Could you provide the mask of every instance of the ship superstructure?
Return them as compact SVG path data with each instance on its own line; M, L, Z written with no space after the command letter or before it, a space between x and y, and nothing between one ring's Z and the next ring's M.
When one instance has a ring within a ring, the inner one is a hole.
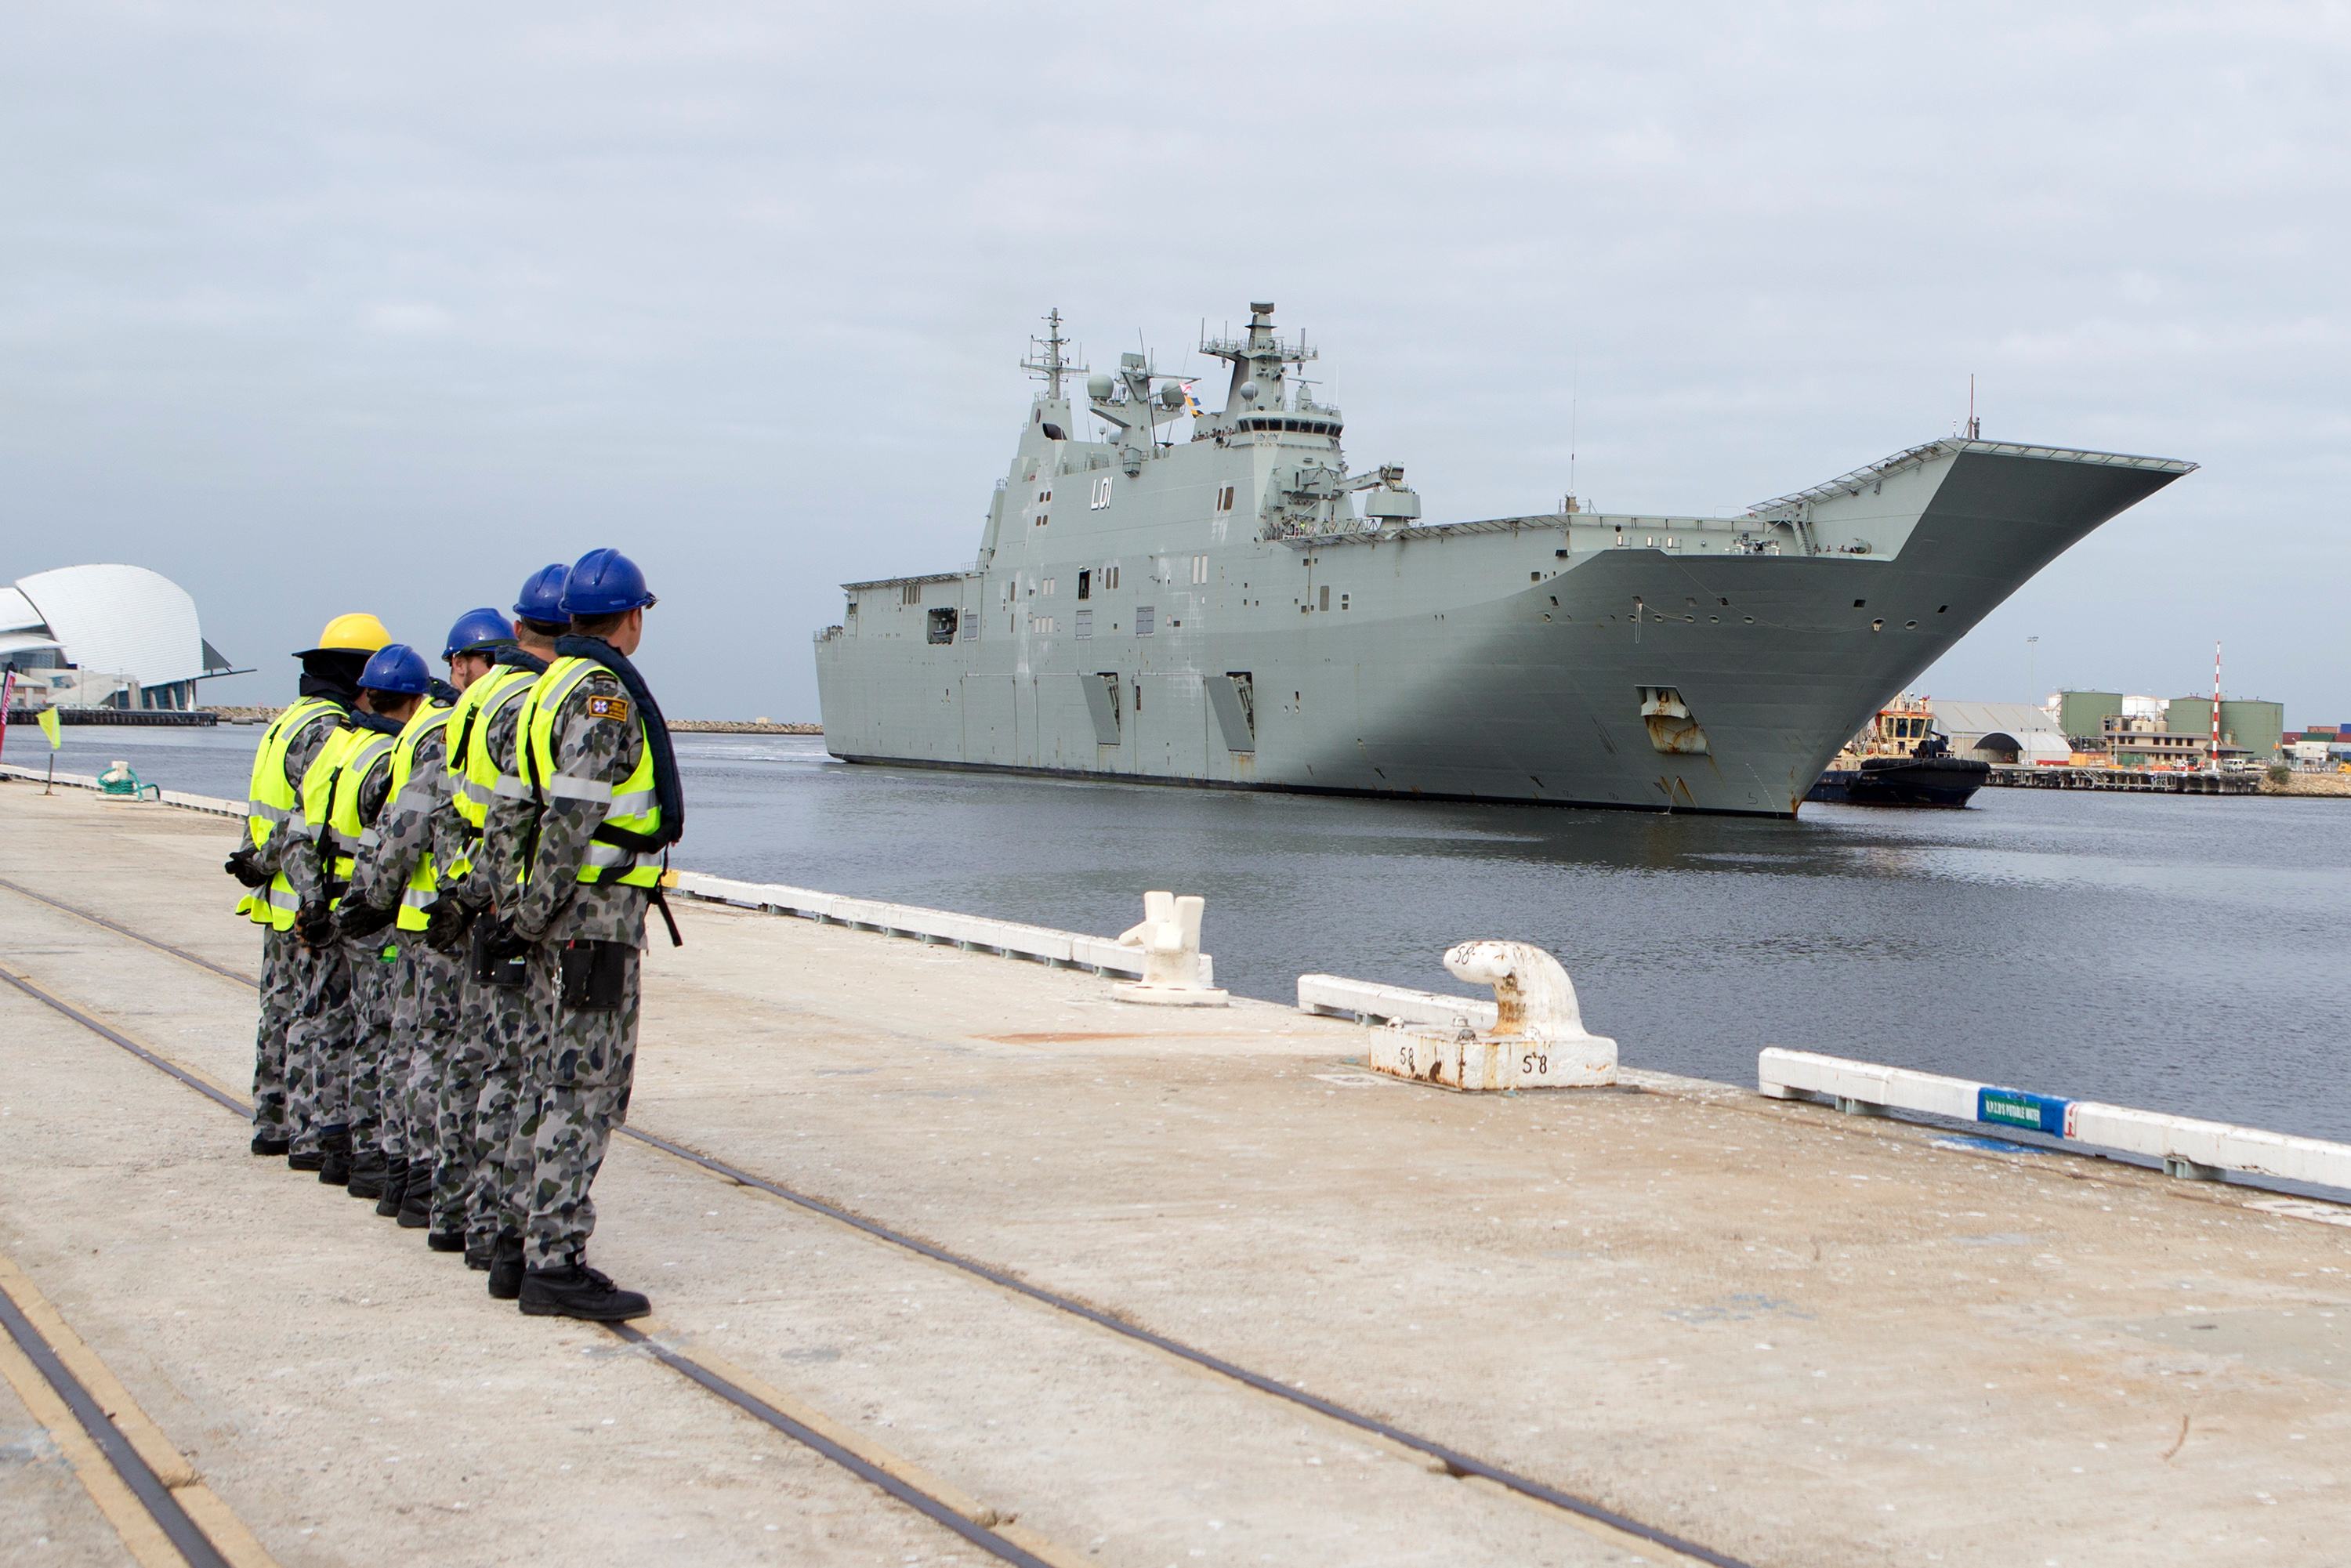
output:
M1247 331L1200 344L1231 369L1222 410L1202 409L1188 380L1157 371L1140 352L1091 374L1067 359L1058 312L1024 365L1042 382L968 570L848 584L843 622L817 633L816 656L827 749L845 760L1016 770L1206 786L1792 815L1823 767L1860 725L2041 567L2096 526L2195 466L2186 462L1963 438L1935 441L1731 517L1588 512L1572 497L1543 514L1428 525L1399 466L1351 474L1341 447L1344 419L1293 374L1315 351L1276 332L1271 304L1254 304ZM1079 439L1081 416L1108 427L1102 439ZM1086 373L1082 408L1065 392Z

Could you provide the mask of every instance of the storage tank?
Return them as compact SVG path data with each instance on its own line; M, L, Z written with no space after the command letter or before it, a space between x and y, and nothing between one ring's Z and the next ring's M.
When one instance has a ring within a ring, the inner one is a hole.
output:
M2220 719L2224 740L2244 748L2256 760L2268 760L2280 753L2283 728L2283 704L2255 699L2223 699L2220 705Z
M2124 713L2124 695L2116 692L2091 691L2060 691L2059 725L2068 738L2095 737L2103 734L2105 719L2118 717Z
M2212 716L2212 699L2206 696L2186 696L2170 699L2166 707L2164 727L2167 733L2210 737Z

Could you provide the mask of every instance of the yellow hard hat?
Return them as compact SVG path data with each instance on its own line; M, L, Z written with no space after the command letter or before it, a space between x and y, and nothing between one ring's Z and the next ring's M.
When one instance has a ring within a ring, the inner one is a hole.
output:
M373 653L392 642L391 634L376 616L363 612L351 612L337 616L327 623L316 646L302 653L341 652Z

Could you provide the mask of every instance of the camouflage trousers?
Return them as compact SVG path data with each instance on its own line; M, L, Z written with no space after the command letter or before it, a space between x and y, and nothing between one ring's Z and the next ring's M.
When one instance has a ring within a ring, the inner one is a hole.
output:
M300 1008L302 982L298 940L292 934L264 926L260 996L253 1082L253 1122L256 1131L282 1136L288 1135L288 1031Z
M340 945L351 978L350 1024L348 1032L348 1120L354 1153L386 1152L387 1114L396 1103L397 1086L406 1076L392 1070L392 1004L397 975L392 945L381 936Z
M527 1099L524 1067L544 1030L554 999L534 971L522 988L494 986L467 977L465 1016L458 1050L472 1096L463 1108L465 1134L463 1186L459 1202L469 1239L485 1243L500 1233L520 1234L527 1205L523 1186L529 1172L529 1147L518 1134ZM436 1226L439 1222L439 1197L436 1190Z
M299 1005L288 1029L287 1058L287 1106L294 1153L318 1153L326 1134L344 1132L349 1122L350 1061L354 1027L351 967L341 943L315 949L288 936L289 950L295 956L300 988Z
M528 1212L524 1226L526 1268L537 1270L583 1262L597 1215L590 1192L606 1153L612 1129L624 1122L632 1089L640 999L640 955L632 946L624 950L625 966L618 1007L598 1009L568 1007L561 999L556 977L559 944L549 942L532 950L532 991L550 1002L547 1034L532 1053L525 1071L536 1095L519 1132L529 1146Z
M438 1163L440 1148L437 1098L459 1022L463 977L460 960L430 948L419 931L399 931L395 939L397 953L392 1007L392 1040L386 1071L386 1107L381 1145L389 1158Z

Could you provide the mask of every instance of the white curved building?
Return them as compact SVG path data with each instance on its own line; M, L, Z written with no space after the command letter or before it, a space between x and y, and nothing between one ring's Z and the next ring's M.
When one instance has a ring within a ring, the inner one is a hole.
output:
M146 568L122 564L90 564L35 573L0 590L0 667L16 672L17 700L26 706L102 706L140 709L185 709L194 706L196 681L230 671L229 664L204 639L193 598L175 582Z

